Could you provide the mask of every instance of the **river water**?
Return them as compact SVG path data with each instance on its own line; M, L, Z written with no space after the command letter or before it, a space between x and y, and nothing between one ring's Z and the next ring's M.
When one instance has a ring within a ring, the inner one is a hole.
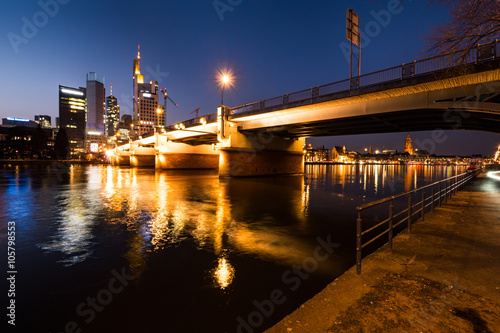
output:
M355 264L355 232L356 206L463 172L463 168L440 166L340 165L309 165L304 175L237 179L220 179L215 171L164 171L106 166L66 166L55 163L49 166L0 166L0 196L1 268L7 272L7 222L14 222L16 235L15 282L16 332L261 332L273 325ZM5 277L2 281L2 293L9 289Z

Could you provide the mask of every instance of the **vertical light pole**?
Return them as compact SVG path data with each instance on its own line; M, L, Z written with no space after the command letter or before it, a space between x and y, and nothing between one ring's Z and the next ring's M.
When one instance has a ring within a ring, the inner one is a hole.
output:
M226 84L230 83L230 78L227 74L223 74L221 77L222 93L222 98L221 105L224 105L223 98L224 92L224 88Z

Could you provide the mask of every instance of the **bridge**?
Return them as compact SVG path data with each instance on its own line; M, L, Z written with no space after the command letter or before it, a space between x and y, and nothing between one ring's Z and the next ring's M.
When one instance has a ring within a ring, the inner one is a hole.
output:
M205 168L218 168L220 177L269 175L303 173L303 149L306 137L436 130L473 130L500 133L500 53L498 40L463 51L450 53L412 62L345 80L231 108L221 105L216 112L158 129L154 135L114 148L111 163L115 165L148 166L164 169Z

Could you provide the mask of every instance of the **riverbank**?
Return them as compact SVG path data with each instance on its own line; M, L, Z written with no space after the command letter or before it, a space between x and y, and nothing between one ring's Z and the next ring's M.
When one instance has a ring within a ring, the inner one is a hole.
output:
M394 238L392 254L386 245L362 260L362 273L359 277L354 266L318 294L266 332L270 333L293 332L485 332L499 332L500 322L500 234L500 181L483 173L432 214L426 215L426 219L415 224L411 234L403 233Z

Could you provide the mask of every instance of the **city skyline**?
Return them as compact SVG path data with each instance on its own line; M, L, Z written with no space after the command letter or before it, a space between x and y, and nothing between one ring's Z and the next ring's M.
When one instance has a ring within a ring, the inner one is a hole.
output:
M158 88L165 88L180 106L169 110L168 122L172 123L192 118L191 112L200 107L200 115L214 112L220 103L220 90L217 86L216 71L224 67L230 68L235 72L236 84L224 94L225 105L232 106L264 99L347 78L349 64L346 58L345 19L346 8L353 8L360 18L361 30L367 34L362 49L361 74L367 73L425 57L422 36L430 31L431 27L449 20L446 7L406 1L393 8L387 6L395 1L384 3L375 1L323 3L303 3L243 1L236 5L216 6L211 2L201 4L192 2L176 3L151 3L159 10L135 12L134 2L126 1L119 7L91 2L87 6L77 2L48 1L43 6L35 1L25 1L20 4L10 4L2 28L5 52L0 56L1 62L10 64L5 73L11 80L2 82L2 104L0 108L1 117L16 117L33 119L35 114L58 116L56 87L60 85L75 87L84 86L85 74L91 72L98 73L114 84L115 94L121 107L121 114L133 114L133 93L131 85L130 65L135 56L139 44L145 57L141 65L144 82L158 81ZM436 145L436 154L493 154L500 141L499 134L464 131L445 131L446 140ZM407 133L391 133L386 134L315 138L307 140L314 145L346 145L358 150L371 141L377 146L391 148L391 142L396 142ZM22 92L15 88L24 79L37 88L30 92L34 97L22 104L13 102L22 98ZM412 132L411 136L421 143L420 149L426 149L433 132ZM90 26L85 18L92 14L101 25ZM85 31L77 29L77 23L89 28ZM150 24L126 24L132 20ZM165 20L166 9L173 14ZM107 13L113 13L111 19L105 20ZM67 45L61 45L60 40L68 41Z

